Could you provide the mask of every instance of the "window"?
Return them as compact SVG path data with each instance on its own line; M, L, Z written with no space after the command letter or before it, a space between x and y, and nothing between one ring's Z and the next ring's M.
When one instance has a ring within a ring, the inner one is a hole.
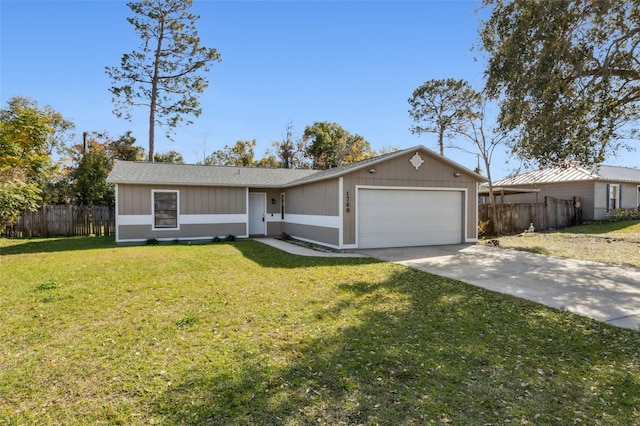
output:
M285 193L281 193L281 201L280 205L281 211L281 219L284 220L285 212ZM639 186L639 190L640 192L640 188Z
M178 191L153 191L153 203L154 229L178 229Z
M640 209L640 186L637 187L638 192L637 197L637 207L639 211Z
M614 210L619 208L620 193L619 192L619 185L615 184L608 184L607 187L607 199L606 210L609 211Z

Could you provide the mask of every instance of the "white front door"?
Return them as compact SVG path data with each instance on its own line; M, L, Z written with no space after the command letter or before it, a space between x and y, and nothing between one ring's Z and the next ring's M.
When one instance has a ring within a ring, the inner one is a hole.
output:
M266 211L266 193L249 193L249 235L266 235L266 223L265 219Z

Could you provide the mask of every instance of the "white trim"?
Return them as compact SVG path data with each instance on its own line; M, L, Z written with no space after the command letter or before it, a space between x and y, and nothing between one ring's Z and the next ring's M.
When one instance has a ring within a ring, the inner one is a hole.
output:
M339 247L343 247L344 243L344 229L343 231L344 223L343 211L344 209L344 196L343 177L339 177L338 187L339 193L339 207L338 205L339 212L339 216L338 214L339 220Z
M119 210L118 184L114 184L115 198L115 215L114 219L115 233L115 241L118 242L119 240L119 219L118 208Z
M191 225L202 224L219 224L240 223L244 223L245 215L243 214L194 214L190 215L181 215L180 220L181 224L187 224Z
M119 215L119 225L124 226L142 225L153 226L153 215Z
M152 231L173 231L180 230L180 190L168 189L152 189L151 206L152 227ZM170 192L176 193L176 227L165 227L155 228L155 193L168 193Z
M214 224L244 223L245 215L243 214L196 214L192 215L179 215L179 222L183 225ZM153 226L154 215L119 215L119 225L125 226L142 225Z
M461 240L467 242L473 242L473 239L468 237L467 233L468 215L467 203L468 201L468 188L460 187L412 187L390 186L381 186L359 185L355 185L355 204L356 208L355 225L355 244L358 249L359 247L359 212L357 207L359 199L359 189L372 190L378 190L427 191L463 192L464 196L464 202L462 206L463 210L463 219L462 230L463 234ZM476 212L478 208L476 200Z
M340 216L313 215L293 214L287 214L284 222L293 224L324 227L340 229Z

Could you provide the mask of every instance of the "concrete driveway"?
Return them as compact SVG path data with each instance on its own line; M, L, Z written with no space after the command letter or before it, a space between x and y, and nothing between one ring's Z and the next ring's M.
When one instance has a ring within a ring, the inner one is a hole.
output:
M614 266L592 262L560 258L480 245L451 245L443 246L358 250L358 252L381 260L394 262L442 276L455 279L491 290L516 296L618 326L640 330L640 268Z

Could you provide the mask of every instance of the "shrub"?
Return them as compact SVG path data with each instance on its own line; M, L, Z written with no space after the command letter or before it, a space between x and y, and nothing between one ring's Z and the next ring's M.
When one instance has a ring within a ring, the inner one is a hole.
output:
M236 237L235 236L230 234L226 237L226 241L232 242L236 240Z
M155 245L159 244L159 241L155 238L151 238L146 240L146 244L151 245Z
M213 236L212 242L217 243L221 241L221 238L217 236L215 236L214 238Z
M629 209L621 208L619 209L615 209L610 211L609 216L610 220L622 221L623 220L640 220L640 210L633 208Z
M478 236L483 238L487 236L487 233L489 229L489 225L490 221L488 220L486 221L478 221Z

